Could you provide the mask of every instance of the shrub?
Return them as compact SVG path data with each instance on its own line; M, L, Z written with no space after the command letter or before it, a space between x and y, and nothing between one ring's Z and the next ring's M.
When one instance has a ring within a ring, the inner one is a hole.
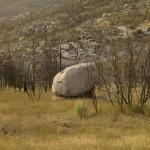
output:
M78 116L78 117L82 119L87 117L88 114L87 103L83 102L85 101L79 100L75 102L75 110Z
M150 27L148 27L147 32L149 32L150 31Z
M145 114L144 109L141 105L136 105L135 107L134 105L133 111L134 113L139 114Z
M143 34L143 33L142 29L139 29L135 31L135 35L139 35Z
M133 25L131 25L130 28L131 30L135 30L137 28Z

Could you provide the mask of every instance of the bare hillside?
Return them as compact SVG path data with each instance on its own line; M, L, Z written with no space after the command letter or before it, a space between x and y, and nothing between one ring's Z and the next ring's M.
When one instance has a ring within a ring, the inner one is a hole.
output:
M69 1L67 0L0 0L0 18L5 17L9 17L20 14L20 13L24 13L28 11L38 11L44 9L46 7L50 7L50 6L55 4L58 3L60 4Z

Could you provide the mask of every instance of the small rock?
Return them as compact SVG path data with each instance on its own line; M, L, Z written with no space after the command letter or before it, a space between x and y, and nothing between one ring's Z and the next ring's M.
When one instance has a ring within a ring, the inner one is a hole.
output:
M61 100L62 98L58 96L54 95L53 95L51 99L52 101Z
M109 102L108 98L107 97L98 95L97 97L96 95L96 99L103 102Z

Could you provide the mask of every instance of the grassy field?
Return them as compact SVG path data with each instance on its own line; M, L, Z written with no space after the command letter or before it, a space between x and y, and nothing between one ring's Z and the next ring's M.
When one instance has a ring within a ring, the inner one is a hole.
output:
M150 150L150 117L147 115L141 115L128 113L122 114L119 110L115 109L108 103L103 102L99 102L99 108L102 112L97 115L92 115L93 109L91 102L88 99L87 102L89 113L89 117L85 119L79 119L75 111L75 100L51 100L52 95L50 91L48 94L43 94L41 100L29 100L26 94L22 93L15 93L9 89L8 89L0 93L0 150L111 150Z

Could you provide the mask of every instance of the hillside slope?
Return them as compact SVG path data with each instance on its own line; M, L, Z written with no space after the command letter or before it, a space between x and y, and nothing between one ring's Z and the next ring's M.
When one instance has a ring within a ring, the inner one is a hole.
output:
M54 4L55 3L62 3L68 1L66 0L41 0L43 1L39 0L0 0L0 18L3 17L9 17L23 13L27 12L28 11L38 11L43 9Z
M92 61L90 59L99 59L103 53L104 45L108 46L111 39L117 40L119 39L123 39L130 35L135 37L142 36L150 36L150 0L112 0L111 2L108 0L86 0L80 1L76 0L72 1L71 0L67 3L54 7L54 11L51 12L52 7L46 7L39 13L37 13L33 20L27 19L23 16L20 21L13 19L13 23L8 22L8 26L7 33L12 35L13 42L12 46L15 49L31 49L31 40L34 30L38 42L36 45L36 49L39 53L46 45L51 49L59 49L60 45L62 49L62 63L65 65L69 65L74 63L75 51L78 51L78 62ZM44 38L46 34L47 42L45 45L45 38ZM15 45L19 42L19 47Z

